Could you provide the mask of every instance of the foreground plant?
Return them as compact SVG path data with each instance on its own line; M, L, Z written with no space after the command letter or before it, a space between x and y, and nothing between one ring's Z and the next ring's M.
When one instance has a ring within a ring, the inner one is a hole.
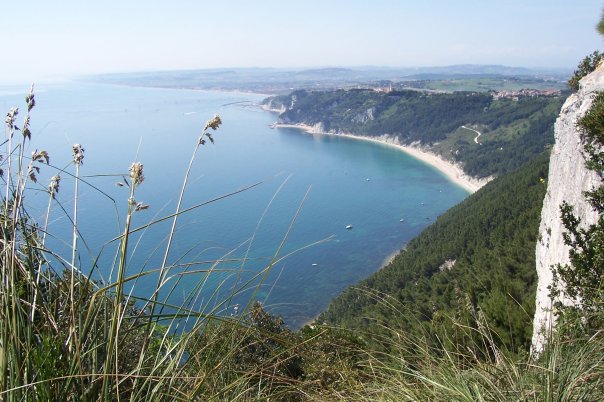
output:
M187 212L246 190L257 184L187 208L181 206L192 166L201 145L215 141L211 131L217 130L222 122L217 115L206 123L198 140L184 178L175 213L132 229L132 215L147 209L147 205L137 199L136 190L144 181L143 163L134 162L120 184L129 190L123 232L117 239L115 266L102 268L116 275L108 283L93 281L83 273L97 270L98 256L86 267L79 254L80 243L85 245L78 222L79 186L90 185L80 174L84 156L84 148L78 144L72 146L74 173L56 168L47 188L38 183L41 164L49 165L50 157L45 151L34 151L30 159L25 157L25 147L33 136L29 128L30 112L35 104L33 90L26 98L28 110L22 127L17 126L18 109L11 109L6 117L6 152L1 165L5 186L0 217L1 239L0 348L0 400L12 401L35 400L56 400L67 401L235 399L241 395L248 399L261 399L271 395L299 396L303 382L298 345L311 340L303 340L284 328L283 322L267 314L260 305L243 306L233 317L223 314L233 295L259 284L279 259L280 245L270 264L249 280L234 287L231 294L214 305L199 308L197 301L207 279L220 265L222 259L215 260L208 269L199 269L194 272L175 272L169 258L177 219ZM172 221L163 260L159 267L134 274L128 264L132 234L168 219ZM48 221L54 205L66 214L72 225L70 256L62 256L47 248ZM29 216L23 201L25 192L33 185L48 194L44 224L40 228ZM199 284L180 306L170 305L170 296L185 274L189 279L193 273L200 276ZM157 286L147 300L138 300L124 290L135 285L138 278L157 274ZM70 215L58 196L60 185L68 176L74 180L73 208ZM182 331L183 322L187 322L188 330ZM19 131L24 137L16 140Z
M27 111L22 125L18 125L19 109L13 108L7 114L5 120L7 140L1 168L4 185L0 218L1 261L0 274L2 285L0 296L0 400L110 400L132 396L132 374L143 376L151 372L149 362L156 362L156 366L170 366L178 368L182 351L178 356L170 353L166 341L146 352L141 345L156 344L157 334L174 332L169 328L159 331L156 317L143 309L136 308L133 299L124 296L124 285L137 278L126 277L128 249L132 214L147 209L147 205L135 200L135 189L144 181L143 164L136 162L130 168L128 207L124 229L119 245L115 283L98 284L85 277L79 264L78 246L80 235L78 221L78 188L81 181L80 170L84 157L84 149L80 144L73 145L74 181L73 214L69 217L73 227L70 258L62 258L46 248L47 227L52 205L56 203L62 171L54 175L48 188L41 188L48 193L45 223L40 229L29 216L22 199L30 184L37 184L41 164L49 164L49 154L44 151L34 151L30 159L25 156L26 147L32 138L30 127L30 113L35 105L33 86L26 98ZM217 116L206 124L198 146L213 138L207 129L217 130L221 119ZM154 384L164 384L169 381L160 376L154 380ZM164 301L154 300L153 309ZM149 395L142 395L139 400L148 400ZM157 399L165 398L165 393L159 393ZM174 218L180 214L180 203ZM170 380L179 374L177 369ZM181 313L172 313L176 319ZM181 336L178 342L186 344Z

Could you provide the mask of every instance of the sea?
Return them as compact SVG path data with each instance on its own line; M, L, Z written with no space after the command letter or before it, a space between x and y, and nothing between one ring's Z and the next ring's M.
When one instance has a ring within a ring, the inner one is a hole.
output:
M251 301L259 301L272 313L282 316L286 324L295 329L313 320L341 291L374 273L442 213L468 196L468 192L447 179L441 172L391 146L341 137L309 134L293 128L270 128L277 115L257 107L265 95L248 93L131 87L83 82L63 82L35 86L36 107L31 111L31 140L25 141L26 156L37 149L49 152L50 165L38 164L37 182L29 182L25 200L30 219L47 230L50 268L60 273L70 267L75 203L77 198L78 257L75 265L101 285L115 282L119 237L124 230L129 200L129 168L134 161L143 163L145 180L135 190L134 201L148 207L133 214L127 254L126 291L140 303L154 293L169 237L173 237L159 299L199 312L232 316L241 314ZM206 121L218 113L224 124L196 152L182 202L174 233L170 235L175 210L186 172ZM12 107L19 107L18 126L27 113L24 99L29 86L0 87L0 107L5 113ZM76 198L72 146L79 143L85 150ZM47 217L49 197L46 188L52 175L61 175L60 188ZM2 167L6 170L7 143L2 146ZM22 141L17 132L13 145Z

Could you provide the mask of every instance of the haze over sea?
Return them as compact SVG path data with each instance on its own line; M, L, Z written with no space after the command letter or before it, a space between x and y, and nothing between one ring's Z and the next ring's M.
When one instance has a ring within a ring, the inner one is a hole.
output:
M254 296L274 312L282 315L287 323L296 328L319 313L337 293L382 267L383 262L443 212L467 196L467 192L447 180L440 172L390 146L330 136L310 135L295 129L270 129L277 116L250 105L264 99L257 94L127 87L82 83L41 85L35 89L37 104L32 113L32 142L27 155L35 149L49 151L52 165L64 168L58 200L71 217L73 206L73 167L70 163L72 145L79 142L86 150L81 173L88 184L80 186L78 223L82 236L80 265L84 273L89 274L95 258L101 256L93 277L108 281L117 243L106 243L121 233L129 195L127 187L117 186L133 161L143 162L146 179L136 192L136 200L150 205L149 210L136 212L132 228L173 213L189 159L205 121L218 112L224 124L214 135L215 143L202 146L196 158L183 204L183 209L258 182L260 186L181 215L168 263L177 265L172 272L190 271L177 285L171 298L177 304L194 292L197 306L212 306L219 296L212 295L217 286L229 293L268 265L286 236L285 244L277 258L296 252L274 265ZM169 220L137 232L130 245L129 275L160 266L170 224ZM54 236L50 242L68 255L72 224L57 204L52 209L49 231ZM1 87L0 106L4 112L13 106L22 106L26 87ZM48 197L43 191L27 200L31 216L42 224ZM235 313L234 305L245 303L261 278L242 286L247 289L224 307L227 314ZM138 280L133 293L146 298L157 278L150 274ZM38 186L41 190L58 169L43 166ZM224 256L235 261L220 263L207 278L208 262ZM176 275L164 290L168 291L180 276ZM304 248L325 238L330 241ZM296 219L287 238L288 227ZM204 285L197 295L198 284Z

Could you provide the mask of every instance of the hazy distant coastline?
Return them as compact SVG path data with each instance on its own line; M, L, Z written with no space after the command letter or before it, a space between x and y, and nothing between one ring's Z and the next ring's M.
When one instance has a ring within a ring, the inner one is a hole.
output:
M391 84L394 89L413 89L451 91L462 89L480 91L528 88L564 88L568 76L572 73L572 69L535 69L497 65L480 65L467 64L461 65L414 67L329 67L303 68L224 68L189 70L138 72L103 74L81 77L81 80L100 83L162 88L232 91L277 95L290 93L293 89L326 90L345 88L369 87L373 88Z

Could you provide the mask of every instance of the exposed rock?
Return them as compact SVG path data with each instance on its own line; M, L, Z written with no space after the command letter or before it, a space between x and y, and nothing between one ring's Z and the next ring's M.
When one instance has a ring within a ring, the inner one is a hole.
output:
M319 122L315 124L307 131L310 133L312 133L321 134L325 132L324 124L321 122Z
M438 267L439 271L443 271L452 269L454 266L456 262L456 259L447 259Z
M591 106L596 91L604 91L604 66L600 65L597 70L580 80L580 90L567 99L555 124L555 141L550 160L548 185L542 211L539 233L540 234L536 249L536 264L538 281L532 343L534 352L539 353L543 350L545 341L554 324L552 308L553 302L550 298L548 286L552 284L553 277L551 268L559 264L563 265L569 263L569 248L564 243L563 234L565 230L561 221L560 205L565 201L574 207L575 215L581 219L584 226L597 222L598 215L585 199L584 192L592 189L601 183L596 173L586 168L586 156L581 134L576 125L579 118L583 116ZM561 301L568 304L568 300Z
M269 98L267 102L260 105L260 107L264 110L274 112L281 114L287 110L285 106L279 102L276 101L275 98Z
M374 115L376 111L376 107L371 107L373 108L369 108L363 113L359 113L352 118L352 122L365 124L367 121L371 121L375 119Z

